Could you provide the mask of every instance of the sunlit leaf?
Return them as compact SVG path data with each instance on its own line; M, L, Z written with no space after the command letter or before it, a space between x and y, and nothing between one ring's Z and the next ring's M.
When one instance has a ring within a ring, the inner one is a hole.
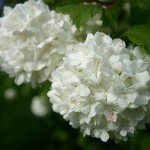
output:
M150 55L150 25L137 25L131 28L123 34L128 37L130 41L137 45L141 45L140 46L144 47L144 48Z

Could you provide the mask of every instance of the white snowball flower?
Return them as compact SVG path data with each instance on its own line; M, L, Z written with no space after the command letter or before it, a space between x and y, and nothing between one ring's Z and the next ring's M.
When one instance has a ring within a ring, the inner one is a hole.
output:
M4 95L5 99L9 101L14 100L16 97L17 93L15 89L13 88L9 88L5 90Z
M34 115L38 117L42 117L47 115L49 112L49 108L47 104L45 103L47 103L46 99L47 101L46 97L40 96L36 96L32 98L31 106L31 110Z
M95 35L89 33L86 40L84 43L79 43L74 46L72 50L66 52L63 65L54 71L52 75L52 89L47 93L50 98L50 101L53 105L53 110L61 114L72 126L76 128L80 127L81 131L86 135L90 135L99 138L105 142L110 138L116 140L127 140L127 135L130 135L134 133L140 123L145 124L145 113L149 111L147 107L150 98L150 94L148 82L150 81L150 73L148 70L148 63L140 57L133 57L125 46L125 43L119 39L112 40L107 34L97 32ZM136 51L137 47L136 47L134 52Z
M11 77L15 77L15 82L19 85L25 82L31 82L32 85L35 85L37 83L41 83L50 78L52 72L59 64L64 54L65 50L72 46L73 41L74 43L74 38L73 36L76 29L72 24L68 15L59 14L54 11L50 11L47 5L46 5L40 0L36 1L30 0L22 4L17 4L13 9L9 7L4 7L4 16L0 18L0 32L1 36L0 41L0 58L1 68L8 73Z

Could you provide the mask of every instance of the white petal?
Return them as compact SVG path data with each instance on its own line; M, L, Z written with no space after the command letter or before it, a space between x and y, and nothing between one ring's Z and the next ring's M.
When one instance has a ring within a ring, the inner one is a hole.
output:
M87 127L84 131L84 135L90 135L90 129L88 128Z
M118 62L120 59L121 58L117 55L112 55L109 59L110 64L112 64Z
M21 74L17 76L15 80L15 82L17 85L21 85L25 80L24 74Z
M113 103L116 102L117 98L117 96L109 92L107 94L107 102Z
M145 72L137 73L135 74L135 78L137 81L136 85L137 84L139 83L137 82L142 82L140 83L145 84L149 81L150 81L150 76L148 72L147 71L143 71Z
M79 95L85 97L89 95L90 93L89 87L88 89L86 86L82 85L78 86L76 89L77 93L79 93Z
M140 46L137 46L134 48L133 55L138 58L143 58L144 56L142 52L143 52L143 51Z
M102 130L101 136L101 140L104 142L108 141L109 137L109 134L104 130Z
M126 136L127 135L127 131L122 129L120 132L121 137L122 136Z
M125 94L125 96L127 99L128 103L130 103L134 102L139 95L139 93L137 92L132 92L134 93L129 93Z
M106 98L106 92L98 92L94 94L94 97L96 101L103 100L107 99Z
M90 110L90 106L85 106L81 108L81 112L84 114L88 114Z
M103 42L107 44L111 44L112 40L110 37L110 36L105 35L103 38Z

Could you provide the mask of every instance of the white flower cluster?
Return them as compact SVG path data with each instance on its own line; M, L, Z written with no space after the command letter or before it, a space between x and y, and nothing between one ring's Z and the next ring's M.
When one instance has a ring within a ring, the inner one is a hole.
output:
M31 105L31 111L35 116L40 117L46 116L49 112L50 110L48 106L50 105L47 105L47 97L43 96L35 96L32 98Z
M19 85L25 82L30 82L32 86L50 79L52 74L52 88L48 93L54 111L59 113L75 128L80 128L84 135L90 135L99 138L105 142L110 138L116 140L126 140L128 135L134 134L135 130L144 127L145 123L150 122L150 72L149 59L145 55L141 53L140 47L136 47L131 50L127 48L124 42L119 39L112 40L110 36L100 32L96 32L98 28L102 25L101 14L97 14L87 22L85 26L80 29L80 33L76 33L76 27L72 23L69 16L57 13L49 10L48 6L43 3L42 0L30 0L22 4L17 4L13 9L9 7L4 7L4 16L0 18L0 65L1 69L8 73L11 77L15 77L15 82ZM43 104L39 97L34 97L31 107L33 113L39 116L42 116L48 113L48 109ZM84 43L77 43L75 37L78 34L83 36L88 35ZM9 92L5 94L10 96L13 94Z
M128 135L130 135L134 133L136 129L143 127L146 121L145 116L146 112L150 110L148 105L150 98L150 85L149 87L150 75L148 69L148 64L139 52L139 47L135 47L132 53L125 47L125 43L119 39L112 40L109 36L103 33L98 32L94 35L89 33L85 42L74 45L73 49L66 52L63 65L62 65L53 72L51 82L52 80L52 89L47 93L50 98L50 101L53 105L53 110L61 114L65 120L69 121L72 126L76 128L80 127L81 131L86 135L90 135L99 138L103 141L106 142L109 138L117 140L126 140Z
M0 65L2 69L10 75L10 77L15 77L15 82L19 85L25 82L30 82L33 86L37 83L41 83L50 78L52 71L54 71L61 61L65 51L73 44L74 40L74 33L76 29L72 24L68 15L59 14L54 11L50 11L47 5L46 5L40 0L36 1L30 0L22 4L17 4L14 9L7 7L4 8L4 16L0 18Z

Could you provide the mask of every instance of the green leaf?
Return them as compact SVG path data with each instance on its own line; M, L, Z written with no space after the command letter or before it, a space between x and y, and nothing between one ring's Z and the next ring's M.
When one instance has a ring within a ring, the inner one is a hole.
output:
M131 28L123 34L126 36L127 36L130 41L137 45L138 45L142 46L150 55L150 25L137 25Z
M102 20L103 20L103 24L105 27L109 27L108 26L112 28L114 28L114 27L116 23L116 17L115 13L111 10L107 10L103 9Z
M56 10L57 11L65 14L69 14L71 18L72 19L74 24L79 28L80 26L84 26L87 21L96 14L99 13L101 13L102 9L100 6L90 5L76 4L78 5L70 5L61 7L57 7Z

